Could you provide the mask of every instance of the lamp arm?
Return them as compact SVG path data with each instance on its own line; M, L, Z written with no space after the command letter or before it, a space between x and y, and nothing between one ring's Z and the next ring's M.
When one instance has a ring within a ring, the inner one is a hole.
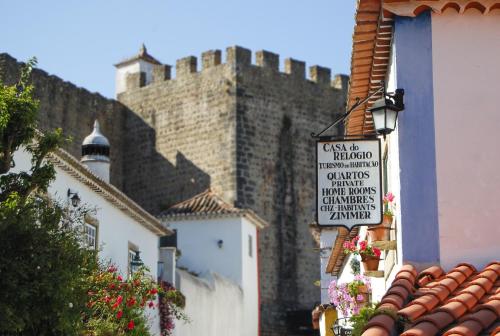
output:
M331 128L347 118L352 112L365 103L374 96L381 92L385 92L385 86L383 83L382 86L374 92L362 100L358 98L356 98L356 102L346 113L342 115L331 123L331 124L317 134L313 133L311 133L311 137L314 138L320 138L322 134L329 130Z

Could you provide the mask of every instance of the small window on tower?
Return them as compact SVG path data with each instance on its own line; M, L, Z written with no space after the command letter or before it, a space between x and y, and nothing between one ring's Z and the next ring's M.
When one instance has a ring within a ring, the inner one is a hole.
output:
M248 249L249 257L252 257L253 255L253 242L252 235L248 235Z

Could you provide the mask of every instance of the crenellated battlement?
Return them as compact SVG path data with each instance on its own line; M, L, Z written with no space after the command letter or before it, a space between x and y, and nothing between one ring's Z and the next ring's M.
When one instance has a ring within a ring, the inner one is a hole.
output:
M293 80L302 80L311 82L324 87L330 87L341 90L347 90L348 76L340 74L334 76L333 81L330 68L314 65L309 67L309 77L306 77L306 66L305 62L289 58L285 58L283 67L284 71L280 73L280 56L270 51L262 50L255 52L255 64L252 64L252 54L251 50L238 46L228 47L225 52L225 62L222 62L222 50L211 50L201 53L201 69L198 69L198 59L194 56L190 56L176 60L175 71L175 78L172 74L172 66L160 63L146 52L144 45L139 55L116 65L117 69L117 94L125 91L132 90L152 84L173 80L189 80L195 75L219 66L230 66L240 69L248 67L259 68L288 76ZM122 81L125 85L118 82Z

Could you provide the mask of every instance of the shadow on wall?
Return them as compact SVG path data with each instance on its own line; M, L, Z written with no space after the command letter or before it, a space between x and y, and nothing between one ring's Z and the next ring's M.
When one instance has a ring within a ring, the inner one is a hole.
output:
M126 138L123 153L127 156L124 160L125 164L123 169L125 178L123 185L124 192L155 215L176 203L194 196L209 188L211 180L209 175L195 165L180 152L176 154L175 162L168 161L163 155L156 151L156 130L147 122L154 122L154 117L144 119L127 108L127 113L125 130ZM162 184L164 188L157 188L158 183Z

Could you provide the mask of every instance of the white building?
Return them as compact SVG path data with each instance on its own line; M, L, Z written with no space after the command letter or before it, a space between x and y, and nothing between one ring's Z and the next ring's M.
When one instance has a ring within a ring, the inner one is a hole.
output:
M377 272L367 272L373 283L373 301L380 301L380 311L392 310L393 316L373 317L366 327L365 336L412 335L498 335L500 331L498 284L500 277L500 256L499 195L500 179L496 168L500 162L497 125L500 121L497 96L500 91L498 57L500 53L500 0L461 1L440 0L430 1L381 1L359 0L357 6L354 31L350 88L348 99L349 106L382 88L390 92L404 88L404 111L399 114L396 130L383 140L384 189L395 194L398 202L390 239L382 244L385 250ZM368 109L381 96L371 99L351 114L346 124L346 134L374 134L374 125ZM351 237L339 231L334 243L327 270L342 281L349 281L349 268L341 251L343 242ZM482 290L465 303L459 295L474 290L475 279L484 279ZM473 319L482 314L490 316L479 323ZM421 309L414 310L420 302L432 302ZM356 231L363 239L366 235L366 227ZM453 285L448 288L444 285L451 279ZM434 321L437 312L444 312ZM431 292L440 294L437 298Z
M157 270L159 258L159 237L173 233L166 228L153 216L147 212L116 188L108 183L109 177L109 144L104 136L100 132L97 121L93 133L86 138L82 147L82 151L85 155L82 160L83 164L65 151L60 149L49 155L48 160L52 162L56 171L56 177L50 186L48 192L55 200L67 204L69 212L75 208L70 199L76 196L81 201L76 207L83 206L88 209L96 209L85 216L85 230L87 243L94 248L100 249L100 258L105 261L109 260L118 267L123 276L128 275L131 258L136 251L140 251L140 257L144 263L148 267L153 278L157 279ZM31 158L29 153L20 149L14 156L16 165L13 171L29 170L31 166ZM147 313L151 318L151 330L154 336L160 334L158 314L156 309Z
M161 218L163 223L177 232L177 239L180 256L177 262L178 266L176 286L186 297L186 312L191 320L191 324L177 325L175 331L176 335L228 335L259 336L259 287L258 264L258 230L267 227L267 223L250 210L237 208L225 202L210 189L188 200L175 205L166 211Z

